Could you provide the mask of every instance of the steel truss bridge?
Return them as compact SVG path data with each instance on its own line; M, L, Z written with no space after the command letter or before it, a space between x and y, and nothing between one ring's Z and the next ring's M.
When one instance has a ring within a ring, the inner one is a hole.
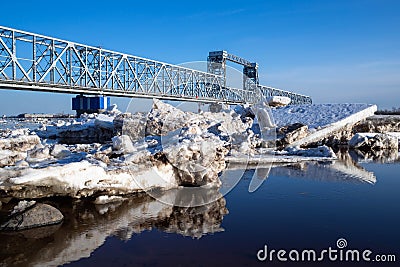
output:
M260 96L260 91L265 97L278 96L285 96L291 98L293 104L312 104L310 97L258 84L258 65L223 51L210 52L208 59L208 71L204 72L179 66L90 46L0 26L0 89L24 90L94 95L154 98L184 101L198 101L210 103L225 103L234 104L255 102ZM230 61L243 65L243 88L232 88L226 86L226 61Z

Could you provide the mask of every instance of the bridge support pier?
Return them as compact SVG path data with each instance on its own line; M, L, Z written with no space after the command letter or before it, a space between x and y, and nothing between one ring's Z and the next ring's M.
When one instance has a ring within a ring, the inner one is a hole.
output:
M77 114L77 117L85 113L101 113L105 111L109 106L110 108L110 99L109 97L101 96L88 97L83 95L77 95L76 97L72 98L72 110L75 110Z
M219 103L211 103L209 107L210 112L216 113L221 111L224 107L223 104Z

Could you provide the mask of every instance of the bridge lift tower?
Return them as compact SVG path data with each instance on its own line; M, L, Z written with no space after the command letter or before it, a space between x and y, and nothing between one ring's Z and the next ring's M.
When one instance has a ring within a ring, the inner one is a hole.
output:
M209 53L207 61L208 62L207 67L207 71L214 74L219 75L222 77L221 83L226 87L226 61L233 62L243 66L243 89L247 90L251 89L251 85L259 85L258 68L258 64L247 61L247 60L232 54L230 54L226 51L214 51Z

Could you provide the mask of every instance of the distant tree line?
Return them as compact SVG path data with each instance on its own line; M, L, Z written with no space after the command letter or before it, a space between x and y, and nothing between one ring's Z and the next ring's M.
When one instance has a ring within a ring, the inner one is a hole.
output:
M376 111L375 114L378 115L400 115L400 108L395 108L394 106L391 110L387 109L381 110Z

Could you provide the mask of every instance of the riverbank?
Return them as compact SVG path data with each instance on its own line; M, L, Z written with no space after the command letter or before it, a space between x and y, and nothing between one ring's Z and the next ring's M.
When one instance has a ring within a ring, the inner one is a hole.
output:
M105 195L111 196L135 193L158 189L167 190L184 186L197 187L221 187L220 175L225 171L228 162L245 165L275 163L294 163L308 161L333 161L338 158L332 148L338 145L349 144L361 155L366 152L392 151L392 159L398 155L398 149L391 149L394 143L399 143L397 137L386 135L379 135L379 140L354 140L355 129L364 129L362 125L372 121L368 119L376 110L376 106L363 104L328 104L289 106L271 109L262 103L249 107L238 106L215 113L211 112L194 113L186 112L155 99L152 108L149 113L123 113L115 109L101 114L84 114L79 118L71 120L61 120L44 123L36 130L21 129L17 130L5 130L1 132L0 146L2 150L0 154L0 196L31 199L55 196L67 196L76 198Z

